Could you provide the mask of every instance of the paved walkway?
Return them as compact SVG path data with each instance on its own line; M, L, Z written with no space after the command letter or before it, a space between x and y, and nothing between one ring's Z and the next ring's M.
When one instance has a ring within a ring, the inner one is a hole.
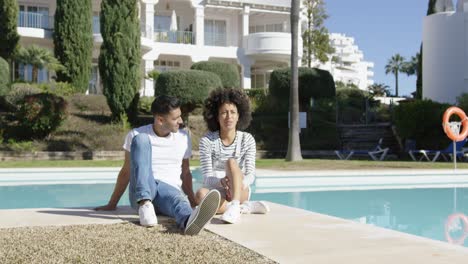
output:
M215 217L206 229L281 263L325 263L330 264L357 263L361 264L368 263L392 264L397 263L423 263L427 264L438 263L468 263L468 248L466 248L385 229L357 223L350 221L271 203L271 212L266 215L244 215L239 224L233 225L225 224ZM111 224L126 221L138 222L138 216L128 207L123 207L114 212L97 212L90 209L81 208L73 209L36 209L0 210L0 228L6 228L30 226L95 224ZM164 217L160 217L159 222L164 221Z

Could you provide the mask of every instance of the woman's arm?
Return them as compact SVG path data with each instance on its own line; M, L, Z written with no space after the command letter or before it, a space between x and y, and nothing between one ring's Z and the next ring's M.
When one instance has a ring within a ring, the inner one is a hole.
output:
M199 148L201 169L204 180L204 184L206 185L213 186L219 185L219 180L214 174L213 169L212 150L211 145L211 141L207 136L203 136L200 140Z
M256 144L255 140L251 134L247 133L244 136L244 141L242 147L246 149L245 158L245 172L243 181L243 188L245 189L251 185L254 182L255 178L255 170L256 166L255 162L256 156Z

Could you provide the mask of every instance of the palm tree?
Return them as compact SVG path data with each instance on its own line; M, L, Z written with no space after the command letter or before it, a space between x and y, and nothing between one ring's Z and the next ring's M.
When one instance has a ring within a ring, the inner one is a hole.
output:
M291 14L290 18L291 28L291 74L290 93L289 104L291 121L290 123L289 134L288 149L286 157L286 161L297 161L302 160L299 135L299 103L298 80L298 27L300 4L299 0L291 0Z
M395 54L395 55L390 58L392 59L389 59L388 63L385 67L385 72L386 74L393 73L395 76L395 94L398 98L398 74L399 72L403 72L403 67L405 60L400 54Z
M375 83L377 84L373 84L368 87L369 92L374 96L382 96L389 95L389 86L383 83Z
M45 68L54 71L58 71L64 69L63 65L56 59L50 51L44 48L32 45L26 48L21 47L15 58L17 62L25 64L29 64L33 66L32 75L32 82L38 82L38 70Z
M412 56L410 61L408 61L404 62L403 67L401 71L402 72L406 73L409 76L414 75L418 75L419 71L419 62L420 54L419 52L414 56Z

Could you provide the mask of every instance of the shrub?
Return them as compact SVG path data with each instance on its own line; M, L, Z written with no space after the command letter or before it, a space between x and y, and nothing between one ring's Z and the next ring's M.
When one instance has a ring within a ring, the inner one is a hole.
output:
M442 104L428 100L416 100L409 102L402 102L397 106L395 107L394 120L399 136L403 139L411 139L416 140L417 148L436 149L445 148L449 142L448 138L445 135L441 126L443 113L450 106L447 104Z
M191 69L196 70L206 71L214 73L221 79L222 85L225 88L240 88L240 81L239 72L237 66L232 64L222 62L210 61L201 61L203 62L194 63L191 67Z
M267 95L268 90L264 88L253 88L251 89L246 89L245 91L246 93L249 97L251 102L251 106L253 111L256 111L256 109L265 104L267 99Z
M314 68L309 68L299 67L299 102L301 111L307 111L310 107L310 101L312 98L316 99L334 97L335 95L335 86L332 75L327 71ZM270 77L269 88L271 96L278 100L278 106L282 108L284 112L287 111L289 103L290 81L291 72L290 68L284 68L273 71Z
M66 118L67 116L66 108L67 104L64 98L52 94L44 93L39 93L41 94L27 95L19 102L19 108L16 116L21 133L20 137L25 138L44 138L57 129Z
M68 96L72 95L76 93L75 89L72 84L71 84L64 82L51 82L49 83L42 83L37 86L43 91L43 92L57 94L55 95L62 96Z
M37 85L25 83L15 83L11 85L10 91L6 94L4 102L3 101L5 108L6 108L11 111L16 111L18 107L18 102L28 95L37 94L41 92L41 90Z
M7 94L8 92L8 87L10 76L9 66L7 62L1 57L0 58L0 96L3 96Z
M220 79L216 74L208 72L195 70L182 70L180 71L173 71L161 73L158 78L155 92L155 96L164 95L174 96L181 100L181 108L184 116L184 120L187 120L188 114L198 106L200 106L208 96L210 91L223 86Z
M151 96L142 96L144 97L140 97L139 104L138 106L139 112L147 114L151 114L151 105L155 98Z
M379 106L380 102L374 100L371 94L365 91L361 90L357 88L344 88L336 90L336 99L338 115L338 123L365 123L366 111L370 113Z

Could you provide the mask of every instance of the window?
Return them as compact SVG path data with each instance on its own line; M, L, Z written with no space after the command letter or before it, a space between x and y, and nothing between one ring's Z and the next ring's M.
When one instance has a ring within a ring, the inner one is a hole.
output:
M160 72L163 72L172 70L180 68L180 61L162 60L157 60L154 62L155 70L156 70Z
M283 24L280 23L278 24L255 25L249 26L249 31L252 35L252 33L265 32L285 32L287 31L283 29Z
M204 38L205 44L205 45L212 46L227 46L226 35L226 21L222 20L205 20Z
M100 34L100 20L99 13L93 13L93 34Z
M49 72L45 69L35 69L37 74L36 78L33 76L34 72L34 69L32 65L19 63L15 65L15 79L17 79L28 82L41 83L43 83L48 82L49 78Z

